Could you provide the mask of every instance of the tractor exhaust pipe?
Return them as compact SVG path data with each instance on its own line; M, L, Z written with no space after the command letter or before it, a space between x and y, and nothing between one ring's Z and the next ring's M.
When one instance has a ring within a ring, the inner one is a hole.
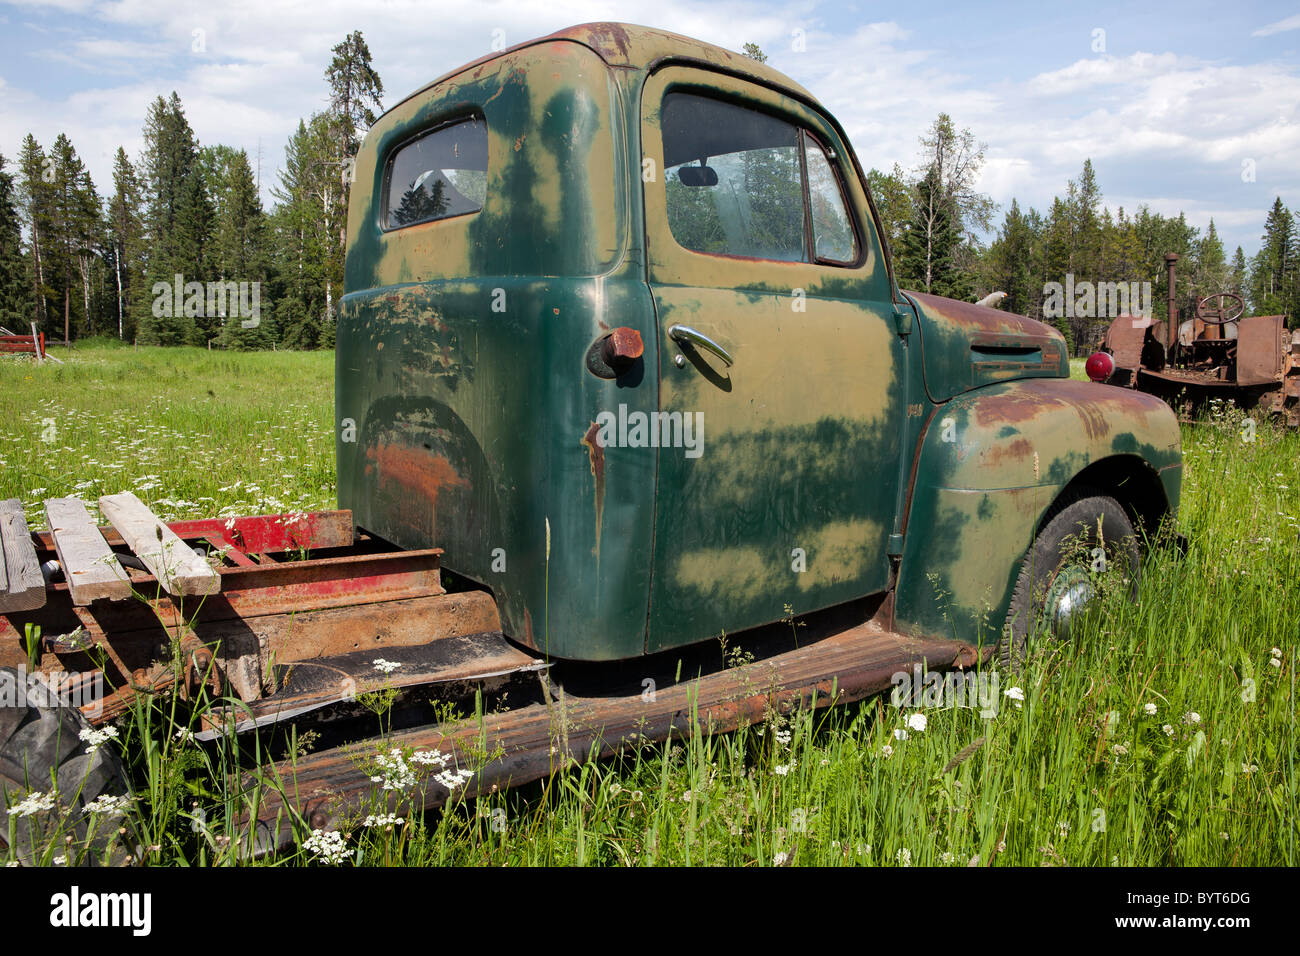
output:
M1180 257L1177 253L1170 252L1164 256L1167 267L1167 311L1168 333L1166 340L1168 344L1168 360L1170 365L1175 364L1178 345L1177 337L1179 324L1176 303L1176 263Z

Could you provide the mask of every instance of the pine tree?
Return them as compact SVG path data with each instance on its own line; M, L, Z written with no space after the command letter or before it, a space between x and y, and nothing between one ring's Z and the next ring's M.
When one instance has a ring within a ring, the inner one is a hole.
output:
M134 336L135 320L141 307L140 302L145 292L143 194L139 178L124 149L119 147L115 156L113 175L114 193L108 207L108 234L115 295L115 313L119 340Z
M250 163L246 151L220 146L202 152L207 179L211 186L216 219L212 243L212 266L220 280L257 285L259 305L264 302L261 295L267 280L266 242L267 224ZM231 313L224 317L219 339L224 347L247 349L270 347L275 340L274 325L269 307L262 310L253 327L243 325L252 318Z
M1004 291L1007 297L999 306L1006 311L1027 316L1038 303L1041 291L1034 280L1033 267L1035 237L1029 221L1022 213L1017 201L1013 199L1005 217L997 238L990 247L988 255L990 291Z
M1290 284L1294 273L1297 252L1296 229L1293 218L1278 196L1266 217L1261 247L1255 258L1251 272L1251 299L1257 311L1263 314L1285 314Z
M900 284L907 283L924 292L945 296L957 283L954 259L959 243L958 229L953 220L950 203L946 201L942 192L938 168L933 166L915 187L914 212L905 229L901 243L898 266Z
M89 174L68 137L60 133L51 149L54 175L52 186L52 242L50 264L58 281L62 303L64 342L70 344L74 298L79 300L83 331L94 332L91 299L91 276L92 262L98 254L100 243L98 232L101 222L100 203Z
M332 49L333 58L325 74L331 94L329 111L335 122L340 135L340 158L354 157L360 145L360 137L375 121L375 111L381 108L383 84L371 61L371 54L361 32L354 31Z
M206 247L211 230L212 212L198 156L198 143L186 118L178 95L174 91L168 101L158 97L151 106L144 129L145 149L141 172L147 199L146 227L149 243L147 274L148 298L142 300L138 317L142 341L154 344L206 343L211 338L216 321L209 316L187 314L182 302L173 302L169 293L163 301L151 293L155 286L172 288L176 274L182 276L182 282L205 281Z
M18 207L17 185L13 174L5 169L9 161L0 153L0 324L19 334L27 333L29 317L33 311L32 290L28 283L22 247L22 238Z
M1245 297L1247 293L1247 266L1242 247L1237 246L1231 261L1229 284L1228 290L1238 295ZM1253 314L1248 301L1248 310L1246 314Z
M53 242L53 161L48 157L32 135L28 134L22 143L19 161L21 176L20 202L29 237L29 259L28 276L35 305L34 319L39 330L49 335L53 331L50 325L51 302L55 292L50 280L51 274L47 264Z
M880 217L890 248L896 251L901 249L904 228L913 215L913 190L908 186L905 172L895 163L890 173L884 173L872 168L867 175L867 183L873 202Z

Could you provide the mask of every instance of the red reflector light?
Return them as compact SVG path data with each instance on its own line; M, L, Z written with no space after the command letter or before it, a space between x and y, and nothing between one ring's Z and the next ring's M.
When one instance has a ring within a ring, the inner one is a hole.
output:
M1086 374L1093 382L1106 382L1114 372L1115 364L1111 355L1105 352L1096 352L1088 358L1085 367Z

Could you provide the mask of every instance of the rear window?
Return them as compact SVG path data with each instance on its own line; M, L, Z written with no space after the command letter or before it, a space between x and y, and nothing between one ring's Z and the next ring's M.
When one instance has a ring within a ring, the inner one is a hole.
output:
M385 228L389 230L475 212L481 209L486 196L487 158L487 129L482 117L474 117L441 127L403 145L392 156L388 164L385 188Z

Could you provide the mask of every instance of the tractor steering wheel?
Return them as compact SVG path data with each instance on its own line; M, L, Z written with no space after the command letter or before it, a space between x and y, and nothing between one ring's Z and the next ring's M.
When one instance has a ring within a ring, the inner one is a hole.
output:
M1241 296L1235 293L1219 293L1199 299L1196 308L1196 317L1203 322L1213 325L1223 325L1236 321L1244 312L1244 301ZM1235 311L1225 317L1224 300L1235 299ZM1207 308L1207 304L1213 301L1217 302L1217 308ZM1217 316L1211 319L1210 315Z

